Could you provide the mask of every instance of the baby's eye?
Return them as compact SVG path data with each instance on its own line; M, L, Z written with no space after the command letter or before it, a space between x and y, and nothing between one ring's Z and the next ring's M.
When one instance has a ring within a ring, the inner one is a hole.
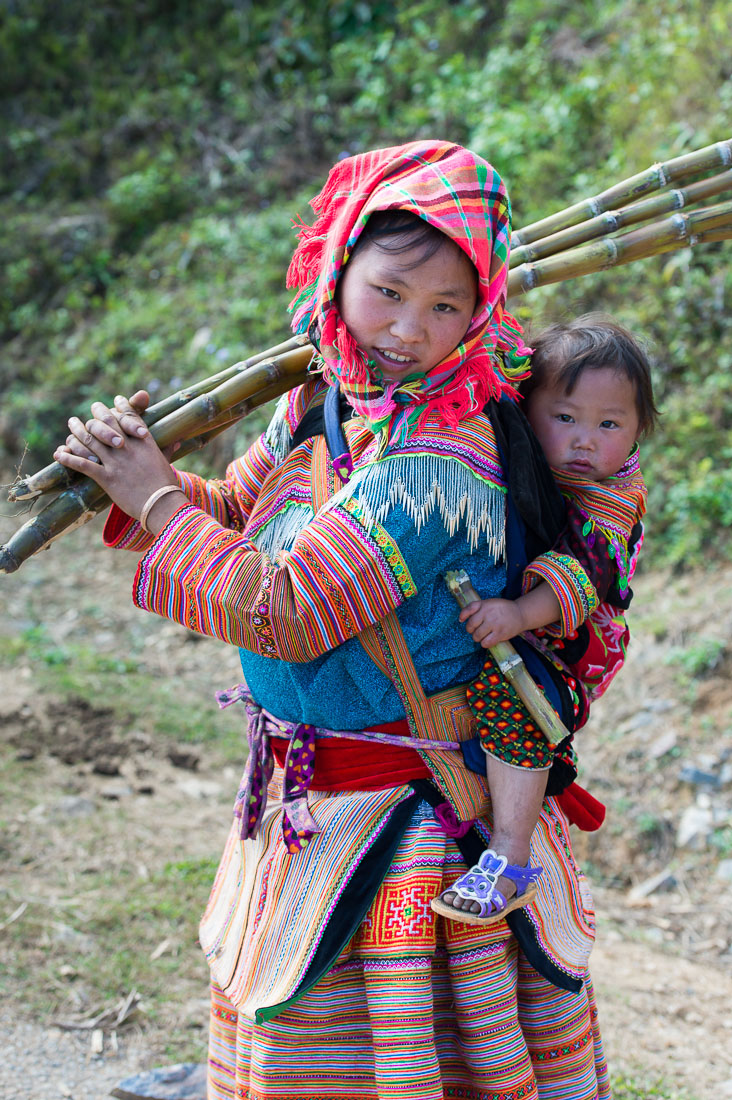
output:
M601 422L600 427L603 428L609 428L613 429L618 427L618 424L614 420L608 419Z
M564 413L557 413L556 418L562 423L571 423L573 419L570 414Z

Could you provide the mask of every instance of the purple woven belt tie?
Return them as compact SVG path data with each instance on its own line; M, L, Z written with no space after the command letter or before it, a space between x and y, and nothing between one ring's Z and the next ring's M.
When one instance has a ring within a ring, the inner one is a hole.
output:
M311 785L314 772L315 754L315 727L309 724L299 724L292 733L285 762L282 800L284 810L282 828L284 839L290 853L301 850L307 846L314 835L322 831L310 813L307 802L307 792Z
M222 709L240 701L244 702L247 712L249 753L234 807L234 814L241 822L240 835L242 839L254 838L258 834L267 802L267 789L274 770L274 759L270 742L270 736L287 738L289 742L284 768L282 833L287 849L292 853L305 849L313 836L322 831L310 812L307 801L307 794L313 780L315 757L315 743L318 738L331 737L372 742L377 741L400 747L437 751L457 751L460 747L460 742L427 740L375 731L332 730L304 723L294 723L278 719L256 704L245 684L238 684L230 689L217 692L216 699Z

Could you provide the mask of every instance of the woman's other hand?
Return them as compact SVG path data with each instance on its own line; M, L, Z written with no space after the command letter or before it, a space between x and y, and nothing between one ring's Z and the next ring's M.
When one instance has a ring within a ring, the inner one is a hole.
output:
M155 490L165 485L177 485L177 480L168 459L158 447L139 414L147 408L149 399L146 391L139 391L130 398L117 397L112 410L99 401L91 406L92 417L85 422L74 416L68 421L70 433L65 444L55 450L54 458L62 464L94 480L126 514L138 520L143 507ZM155 534L186 499L182 492L168 494L156 503L147 523L147 528Z

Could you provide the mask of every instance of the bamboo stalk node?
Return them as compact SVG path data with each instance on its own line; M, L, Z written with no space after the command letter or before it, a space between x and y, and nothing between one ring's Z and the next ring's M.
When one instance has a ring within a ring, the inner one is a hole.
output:
M653 165L595 195L513 233L507 296L587 275L677 249L732 239L732 202L702 205L703 201L732 190L732 138ZM148 408L143 417L159 447L178 444L175 461L194 451L254 409L303 382L323 365L306 333L287 340L166 397ZM109 501L91 481L55 462L27 478L18 478L8 491L8 500L26 502L47 494L55 498L0 547L0 572L14 572L23 561L75 526L83 524L109 505Z
M732 165L732 140L728 140L717 143L717 147L720 153L720 158L723 165Z
M499 667L502 673L507 676L512 669L523 663L521 658L517 652L511 655L498 662Z

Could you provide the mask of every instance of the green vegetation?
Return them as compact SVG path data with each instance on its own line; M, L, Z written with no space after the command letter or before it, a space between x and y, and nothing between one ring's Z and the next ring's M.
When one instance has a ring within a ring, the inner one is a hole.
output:
M666 659L668 664L677 664L689 678L701 678L717 669L724 659L726 652L726 643L716 638L700 637L690 646L671 649Z
M670 156L731 136L732 80L727 46L728 6L723 0L608 0L600 6L585 0L423 0L207 1L125 0L95 10L79 1L28 0L0 11L0 217L5 231L0 242L0 462L16 465L27 443L26 471L45 462L72 412L142 384L159 393L279 341L287 332L285 276L295 213L308 217L307 201L338 155L431 134L469 144L498 166L509 184L517 227ZM652 353L663 418L656 436L644 446L650 491L647 563L698 564L732 554L732 449L728 438L732 411L732 246L726 243L682 252L540 291L513 305L530 329L558 316L602 308L645 337ZM261 427L263 413L219 443L208 459L216 468Z
M666 1085L661 1080L653 1083L623 1074L612 1079L613 1096L614 1100L649 1100L649 1098L658 1098L658 1100L694 1100L689 1093Z
M143 728L155 731L156 736L176 742L194 742L214 751L218 760L239 764L242 752L241 718L237 715L221 716L211 693L201 696L191 687L184 688L172 678L161 679L154 692L150 692L150 673L140 651L124 657L102 652L93 644L83 644L71 638L63 646L57 645L49 638L46 629L39 625L30 628L11 638L0 636L0 661L14 667L27 661L33 668L35 681L41 691L50 695L74 699L96 699L108 701L118 726L127 729Z

